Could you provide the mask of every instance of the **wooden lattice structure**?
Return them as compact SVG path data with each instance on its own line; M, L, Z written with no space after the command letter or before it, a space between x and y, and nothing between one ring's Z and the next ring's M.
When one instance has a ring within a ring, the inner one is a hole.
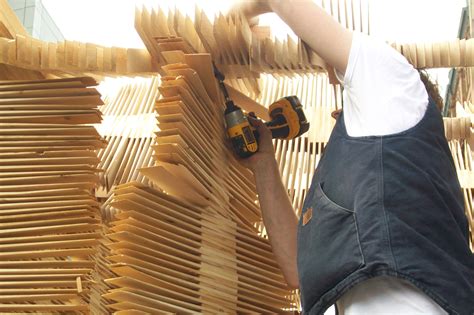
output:
M274 258L264 230L251 173L236 161L225 138L223 119L223 101L212 72L211 59L225 72L232 99L245 109L267 119L266 107L281 96L297 95L304 105L311 127L308 133L292 141L275 141L275 151L283 181L296 212L300 213L305 195L334 123L329 113L341 105L340 87L329 82L325 63L299 39L274 40L265 28L253 33L241 16L210 18L198 8L193 19L178 12L138 7L135 13L135 26L146 47L142 49L107 47L80 42L46 43L29 37L4 0L0 4L0 99L0 248L0 312L66 312L101 314L222 313L285 313L299 310L298 292L289 289ZM473 244L473 196L474 182L472 116L445 119L445 128L463 189ZM419 44L392 44L416 67L427 68L451 66L464 67L474 66L474 41L469 37L447 43ZM351 29L370 33L368 0L330 0L321 3L339 22ZM464 107L472 109L472 79L462 79L460 86ZM98 88L95 80L103 80Z
M86 124L100 123L101 117L98 106L103 104L99 93L92 87L97 83L89 78L73 78L69 79L22 81L0 81L0 170L1 194L0 209L0 242L1 251L0 272L1 312L12 311L88 311L87 297L91 283L89 277L95 266L94 257L99 240L100 219L99 204L95 198L94 189L98 181L98 160L95 150L105 145L95 128Z
M450 73L451 80L446 97L445 113L451 117L460 117L458 118L453 118L454 121L458 120L457 124L460 129L465 131L467 135L451 133L457 140L450 143L464 195L466 204L466 213L470 223L471 231L471 249L474 249L474 225L471 223L474 222L474 179L472 175L474 167L473 161L474 145L473 126L474 104L474 72L473 67L468 67L463 64L452 69ZM460 40L473 41L474 2L470 1L470 5L463 10L459 30L458 36ZM449 127L446 132L450 132Z

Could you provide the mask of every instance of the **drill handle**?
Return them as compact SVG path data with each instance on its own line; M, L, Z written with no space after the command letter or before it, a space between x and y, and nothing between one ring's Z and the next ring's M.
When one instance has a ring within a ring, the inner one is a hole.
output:
M278 138L282 139L287 137L290 131L290 127L287 122L284 116L283 115L279 115L270 121L265 123L265 124L269 129L271 131L272 137L273 139Z
M283 139L287 137L290 131L286 118L281 114L274 114L272 120L264 123L271 132L272 136L273 140L274 139L278 138ZM252 129L258 141L258 132L255 127L252 126ZM258 119L255 115L254 113L249 113L249 116L254 117L252 118Z

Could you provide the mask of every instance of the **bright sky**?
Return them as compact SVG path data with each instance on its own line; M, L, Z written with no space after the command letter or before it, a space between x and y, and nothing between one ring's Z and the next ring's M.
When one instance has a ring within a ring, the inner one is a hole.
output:
M135 6L145 6L158 5L163 7L178 8L192 16L195 4L197 4L211 16L221 11L226 11L234 4L233 0L142 0L43 0L43 4L47 9L66 39L95 43L106 46L137 47L145 47L134 28L134 14ZM370 0L371 30L373 35L389 41L406 42L441 41L455 39L458 33L462 8L468 5L466 0ZM268 15L261 19L261 24L271 25L275 28L274 34L285 34L289 30L276 16ZM448 80L447 70L433 72L442 87L447 84Z
M235 2L231 0L169 0L165 1L137 0L43 0L43 3L62 32L66 39L91 42L108 46L137 47L144 47L134 28L134 10L136 5L159 5L166 8L175 6L193 16L194 3L205 9L207 13L211 15L216 13L220 10L225 11ZM467 5L466 0L371 0L370 5L372 34L387 40L396 40L402 42L448 40L456 38L458 30L462 8ZM262 23L280 24L273 16L262 19ZM281 25L277 25L276 33L287 29Z

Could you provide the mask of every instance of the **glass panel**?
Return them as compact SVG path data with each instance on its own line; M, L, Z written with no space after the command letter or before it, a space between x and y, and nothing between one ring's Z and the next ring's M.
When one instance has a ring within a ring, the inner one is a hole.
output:
M26 0L9 0L8 3L13 10L24 9L25 7Z

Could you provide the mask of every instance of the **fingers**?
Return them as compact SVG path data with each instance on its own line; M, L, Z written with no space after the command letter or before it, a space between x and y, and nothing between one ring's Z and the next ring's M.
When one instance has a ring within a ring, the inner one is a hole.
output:
M254 18L262 14L267 13L272 11L270 5L269 0L251 0L249 1L239 1L230 9L229 13L239 12L242 13L249 22L250 26L254 26L254 25L258 24L258 19L255 20Z
M340 110L336 110L331 113L332 118L337 120L339 116L342 111L342 109L338 109Z
M258 15L257 17L249 18L248 21L249 26L252 30L253 27L258 25L259 24L259 20Z
M259 119L257 118L253 112L251 112L248 117L249 123L258 130L260 130L262 128L266 127L264 123Z
M254 112L249 112L248 114L248 118L250 123L253 127L257 127L264 123L256 116Z
M250 124L257 129L259 136L259 143L270 142L271 144L272 135L271 137L271 132L268 128L261 120L257 118L253 112L249 113L248 118Z

